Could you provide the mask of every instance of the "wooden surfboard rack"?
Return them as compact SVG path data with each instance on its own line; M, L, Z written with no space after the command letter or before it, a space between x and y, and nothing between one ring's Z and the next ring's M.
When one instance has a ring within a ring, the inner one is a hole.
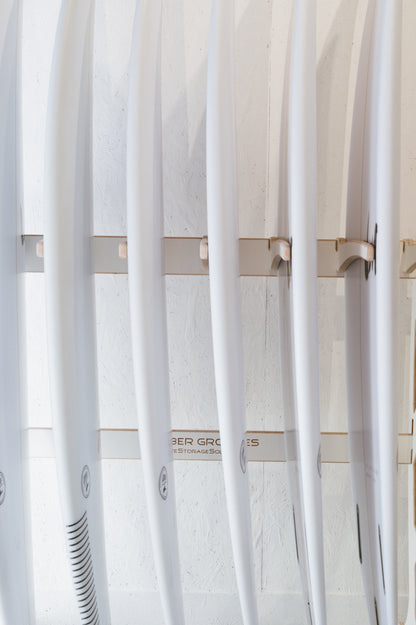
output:
M401 273L407 276L412 273L416 270L416 240L406 239L402 241L401 271Z
M245 276L275 276L279 269L280 263L290 261L291 255L290 242L279 238L241 238L239 242L240 256L240 275ZM209 271L209 250L208 237L164 237L165 259L165 275L207 275ZM368 262L374 260L374 245L365 241L351 241L341 238L317 240L318 259L318 278L338 278L343 277L350 264L358 258ZM126 236L93 236L94 273L127 274L128 246ZM25 252L25 272L43 272L43 235L22 235L22 242ZM416 279L416 240L405 239L400 242L401 256L400 277L404 279Z
M284 239L268 238L242 238L240 242L240 273L244 276L277 276L280 263L290 261L290 243ZM207 237L164 237L166 275L208 275L209 249ZM370 263L374 256L374 247L365 241L349 241L339 238L318 240L318 276L328 278L342 278L349 265L358 258ZM173 431L175 458L185 460L217 460L221 458L217 431ZM93 241L94 272L100 274L127 274L128 244L125 236L94 236ZM100 430L97 442L102 458L140 458L140 453L136 430L120 429ZM249 443L247 449L249 461L271 462L285 462L284 432L246 432ZM322 432L322 461L328 463L348 463L348 436L346 432L330 433ZM26 431L26 454L31 457L53 457L52 433L48 428L33 428ZM43 235L23 235L21 240L24 247L25 272L43 273ZM416 241L406 239L401 242L401 279L416 279ZM413 432L405 432L399 434L399 463L411 465L413 459Z
M374 245L371 244L365 241L357 240L349 240L342 238L336 239L337 265L337 273L344 273L351 264L353 262L358 259L363 260L366 262L372 262L374 259Z
M218 430L172 430L172 443L174 458L179 460L214 461L221 460L221 448ZM140 449L137 429L102 429L98 431L97 445L102 459L140 459ZM247 431L247 461L252 462L286 462L284 435L283 431ZM31 428L25 431L24 440L24 450L26 457L35 458L54 458L54 450L51 428ZM321 432L322 463L349 463L348 440L348 434L344 432ZM400 433L398 439L398 463L411 466L413 458L413 433Z

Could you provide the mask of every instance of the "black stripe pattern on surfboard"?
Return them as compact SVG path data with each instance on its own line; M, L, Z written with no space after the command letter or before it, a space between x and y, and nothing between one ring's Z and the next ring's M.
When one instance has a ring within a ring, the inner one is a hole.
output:
M93 566L88 526L87 512L85 512L77 522L66 526L67 531L69 554L74 583L82 625L100 625L100 621L96 593Z

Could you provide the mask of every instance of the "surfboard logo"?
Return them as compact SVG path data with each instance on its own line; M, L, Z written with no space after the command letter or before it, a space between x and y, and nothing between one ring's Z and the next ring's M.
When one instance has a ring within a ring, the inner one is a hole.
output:
M163 500L166 500L168 496L168 475L167 470L165 466L163 466L159 477L159 491L161 496Z
M1 471L0 473L0 505L2 505L5 499L6 491L6 483L4 475Z
M81 476L81 488L84 498L88 498L89 497L91 485L90 472L88 465L84 465Z
M246 473L247 456L246 451L246 442L245 438L244 438L241 443L240 450L240 465L243 473Z

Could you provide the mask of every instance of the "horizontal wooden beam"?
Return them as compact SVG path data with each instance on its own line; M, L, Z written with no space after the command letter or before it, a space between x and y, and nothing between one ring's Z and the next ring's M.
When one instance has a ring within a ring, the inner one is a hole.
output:
M219 430L172 430L172 442L174 458L180 460L216 461L221 460L221 448ZM102 429L98 431L97 443L100 454L103 459L140 459L139 435L137 429ZM247 431L247 455L249 461L266 462L284 462L286 458L284 433L280 431ZM52 428L31 428L25 431L25 447L26 455L31 458L54 458ZM338 433L323 432L321 436L322 454L322 463L349 463L348 442L348 434L344 432ZM399 464L410 464L412 460L412 448L413 438L412 434L399 434L398 441L399 457ZM291 445L289 435L289 454Z
M209 243L205 237L165 237L164 241L165 255L165 275L209 275ZM282 243L281 239L267 238L242 238L240 242L240 272L242 276L277 276L286 261L276 262L276 254L282 255L281 248L276 253L276 241ZM114 236L94 236L93 241L93 254L94 272L100 274L126 274L128 266L128 249L126 237ZM318 257L318 276L329 278L344 277L344 271L338 271L340 266L339 251L339 239L321 239L317 241ZM43 272L43 235L24 235L22 239L24 248L24 266L26 272ZM408 279L416 278L415 242L406 239L400 243L402 257L401 264L401 277Z

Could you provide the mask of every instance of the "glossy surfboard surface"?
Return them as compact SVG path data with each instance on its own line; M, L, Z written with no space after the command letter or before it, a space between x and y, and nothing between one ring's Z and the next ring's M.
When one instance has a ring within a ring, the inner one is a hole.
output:
M375 245L375 261L371 263L355 263L347 270L345 278L346 356L349 436L354 508L357 524L358 548L370 625L390 625L397 622L397 410L398 400L397 383L398 355L399 217L400 47L401 17L401 0L384 0L369 3L363 35L355 97L350 160L346 232L346 238L366 240Z
M302 498L301 477L299 451L299 427L296 409L294 357L293 346L293 317L291 291L291 262L280 262L277 275L277 295L279 345L280 381L284 410L284 423L285 451L293 518L294 542L299 569L304 605L306 622L310 625L312 621L308 559L306 548L304 509ZM280 131L279 187L277 223L277 231L278 237L291 241L291 233L289 221L288 186L288 116L291 57L291 44L292 38L290 36L288 46L285 73Z
M98 440L98 412L96 366L94 282L91 261L92 209L92 50L95 3L91 0L63 0L61 8L55 45L50 85L46 144L44 249L48 352L54 443L62 512L67 537L68 555L82 625L110 625L105 557L101 477Z
M129 293L135 384L141 454L154 559L166 625L180 625L184 623L177 530L170 414L168 359L163 243L163 210L160 57L161 53L161 0L140 0L137 5L129 74L130 78L127 141L127 214Z
M240 307L238 206L235 131L234 94L234 2L230 0L213 0L210 29L208 64L206 139L207 151L207 196L210 292L216 391L224 478L231 537L237 582L244 625L258 624L255 590L246 452L246 438L241 317Z
M0 289L2 302L0 320L0 557L0 625L34 624L32 576L29 535L27 531L26 503L27 471L22 451L22 433L24 425L25 384L21 361L23 345L22 322L23 312L22 273L23 248L21 238L22 182L20 108L20 82L21 4L19 0L3 0L0 6L0 79L2 87L0 94Z
M408 468L408 542L409 564L408 568L409 574L409 591L407 615L405 625L416 625L416 458L414 452L412 464ZM411 327L410 340L410 375L409 420L413 425L413 450L415 449L416 437L415 426L414 422L416 411L416 284L413 282L412 293Z
M326 615L322 514L318 341L317 223L317 151L316 118L316 6L314 0L296 0L292 20L291 60L288 81L287 140L288 155L287 168L287 195L288 217L286 224L283 215L279 220L284 232L279 232L279 237L284 236L292 242L291 263L286 275L279 278L281 348L286 357L288 369L282 361L285 390L285 416L286 446L299 564L306 603L307 619L313 625L326 625ZM283 337L289 331L290 340Z

